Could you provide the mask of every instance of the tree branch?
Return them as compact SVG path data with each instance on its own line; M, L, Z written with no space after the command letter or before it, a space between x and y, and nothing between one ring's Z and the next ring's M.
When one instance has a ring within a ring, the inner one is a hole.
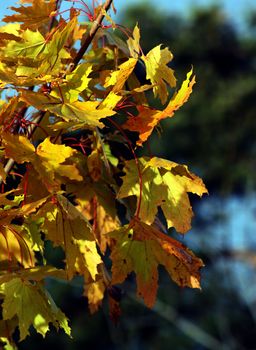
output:
M98 16L94 21L89 33L85 39L84 43L83 44L75 57L73 61L73 65L71 69L72 72L74 70L88 48L92 41L97 31L101 26L101 24L105 16L101 10ZM103 10L108 11L113 1L114 0L106 0L105 4L103 6Z

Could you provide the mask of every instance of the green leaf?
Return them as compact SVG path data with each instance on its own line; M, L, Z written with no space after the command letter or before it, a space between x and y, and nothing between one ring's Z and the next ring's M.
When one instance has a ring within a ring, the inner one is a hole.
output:
M12 59L16 57L18 58L23 57L34 59L43 55L49 55L49 49L45 40L44 36L38 31L32 31L28 29L21 33L21 37L22 41L17 41L13 40L9 41L6 47L3 51L5 57L9 57Z
M158 265L163 265L166 269L172 279L179 285L183 287L186 286L193 288L200 288L200 269L203 265L202 261L198 258L188 249L184 245L162 233L155 228L142 222L137 219L133 219L131 223L109 234L116 242L112 250L111 256L112 264L112 283L117 284L122 283L133 270L136 274L137 290L137 294L144 299L146 305L152 307L155 301L158 285Z
M161 207L166 218L168 227L174 227L178 232L183 233L187 232L191 227L191 221L193 213L187 192L191 192L200 196L205 193L208 193L203 181L198 177L189 171L187 167L176 163L155 157L151 159L145 158L140 158L138 164L140 168L142 185L140 190L139 174L137 165L135 160L127 161L124 170L126 174L123 178L123 183L118 194L118 198L124 198L130 196L137 196L137 206L140 202L140 207L139 216L144 222L149 224L153 223L156 215L158 206Z
M9 320L16 316L18 317L18 322L20 334L20 340L24 340L28 334L29 336L29 328L32 324L37 332L44 336L49 329L49 323L51 323L58 329L63 328L66 334L71 335L71 331L66 317L56 305L50 296L39 284L35 283L34 284L16 277L12 280L1 285L1 289L4 294L3 309L3 320Z
M66 82L59 86L61 90L62 94L65 98L65 101L72 103L78 100L79 94L89 87L88 86L88 85L91 80L92 79L88 77L92 71L93 67L92 64L88 63L83 63L79 65L76 68L73 72L66 75ZM59 89L55 89L51 94L52 96L59 97Z

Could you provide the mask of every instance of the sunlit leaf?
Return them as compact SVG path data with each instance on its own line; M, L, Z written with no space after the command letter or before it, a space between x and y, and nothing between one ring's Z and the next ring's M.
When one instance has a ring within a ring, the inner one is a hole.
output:
M160 121L166 118L174 117L174 112L180 108L188 99L192 91L192 88L195 83L195 75L191 79L192 69L187 75L186 81L183 81L181 88L174 95L164 110L160 111L160 110L151 109L150 107L138 106L138 115L134 117L129 118L127 122L124 127L131 131L135 131L139 132L139 140L137 141L137 145L141 146L148 138L151 134L155 126L157 126Z
M118 194L118 198L124 198L130 196L137 196L137 207L140 203L139 217L146 223L153 224L159 206L161 207L166 218L168 227L174 227L178 232L183 233L187 232L191 227L191 221L193 213L187 192L191 192L200 196L205 193L208 193L203 181L198 177L189 171L187 167L176 163L154 157L150 160L146 158L140 158L137 166L135 160L127 161L124 170L126 174L123 178L123 183ZM140 175L142 185L140 187ZM138 166L140 167L140 173L139 175Z
M149 51L147 55L141 57L145 64L146 70L146 74L147 72L146 78L150 80L152 84L156 84L153 89L155 96L160 96L161 101L163 105L167 100L168 94L166 83L171 87L176 87L176 79L174 75L174 71L166 65L173 59L173 55L168 48L161 49L161 45L159 45Z
M50 296L40 285L31 283L29 281L25 281L19 278L14 278L14 279L2 285L2 290L5 296L3 304L3 319L6 320L12 319L16 315L19 321L20 339L21 340L25 339L28 334L29 336L29 328L32 324L37 332L44 336L49 329L49 323L52 323L57 329L62 328L70 336L71 331L66 317L56 305Z
M133 58L129 58L129 60L121 64L116 71L112 72L109 78L108 77L104 85L104 87L106 87L113 86L112 91L112 92L116 93L122 90L125 83L129 76L132 72L137 62L137 59Z
M5 152L6 156L12 158L19 163L30 162L38 173L48 188L54 187L59 181L57 176L66 177L75 180L80 181L83 179L75 165L63 164L66 160L75 155L76 151L67 146L54 144L50 142L49 138L46 138L35 150L35 148L26 137L4 133L3 143L5 146Z

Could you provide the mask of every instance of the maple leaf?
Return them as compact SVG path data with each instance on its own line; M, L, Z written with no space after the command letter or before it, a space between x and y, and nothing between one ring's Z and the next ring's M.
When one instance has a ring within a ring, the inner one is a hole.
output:
M146 70L146 78L150 80L152 84L156 84L153 89L154 96L159 96L163 105L167 101L168 93L166 83L168 83L170 87L176 87L176 79L174 75L174 71L166 65L172 60L173 56L171 52L170 52L168 48L161 49L161 45L159 45L149 51L147 55L141 57L145 64Z
M116 244L112 250L111 256L112 264L112 284L117 284L121 283L126 279L127 275L134 271L136 275L137 289L137 294L144 299L145 304L149 307L153 306L155 301L158 285L158 266L163 265L171 277L179 286L183 287L200 288L200 277L199 270L203 265L202 260L198 258L187 248L181 243L162 233L157 229L142 222L137 219L133 219L131 223L109 234L112 238L116 240Z
M7 208L0 209L0 261L8 261L9 263L18 261L21 265L27 268L35 265L35 259L33 245L34 245L31 236L24 226L20 226L12 224L12 220L16 218L20 218L24 219L24 217L29 215L35 212L38 208L44 204L47 198L44 198L37 201L28 204L24 204L21 208L9 208L10 206L8 202ZM17 205L19 203L13 203L13 205ZM0 202L5 203L5 200Z
M4 103L1 107L0 112L0 125L4 125L2 124L8 125L9 122L11 125L11 121L13 117L15 111L19 106L19 99L16 97L12 97L9 101ZM1 72L0 75L1 77Z
M13 60L18 57L25 57L33 59L43 54L49 54L48 47L44 37L39 31L32 31L28 29L20 34L22 41L10 40L7 45L3 50L3 55L4 53L5 58L9 57Z
M3 320L9 320L16 316L18 317L20 334L20 340L24 340L28 334L29 336L29 328L31 324L37 331L37 332L44 336L49 329L49 323L51 323L58 329L63 328L66 334L70 335L71 331L66 317L60 309L58 309L56 305L48 293L38 284L33 284L28 281L17 278L12 279L12 280L1 285L1 290L5 296L2 307L3 307Z
M104 86L105 87L113 86L112 91L113 92L115 93L121 91L126 81L132 72L135 67L137 60L136 58L129 58L127 61L119 65L117 70L111 73L110 77L107 78L105 83Z
M72 103L78 100L79 94L87 88L91 78L88 77L91 72L92 72L93 66L91 63L83 63L79 65L78 65L76 69L72 72L66 75L65 80L67 81L60 85L58 90L52 90L51 96L59 97L59 89L62 91L62 96L65 96L65 100L70 102L71 103Z
M87 276L86 281L84 285L84 295L86 298L87 296L89 309L92 314L96 312L98 310L102 303L104 296L106 288L106 283L103 275L101 271L97 274L95 281L89 276Z
M130 37L127 41L127 43L130 53L133 58L138 58L141 50L140 47L139 40L140 42L140 31L138 25L136 24L135 28L134 26L133 35L132 33L133 38Z
M155 157L150 160L147 158L139 158L139 165L142 177L142 186L140 190L138 167L135 160L127 161L124 170L126 174L123 178L123 183L117 196L119 198L124 198L130 196L137 196L137 206L140 202L140 207L139 216L141 220L149 224L153 223L158 210L158 206L162 208L167 221L168 228L173 227L180 233L186 233L191 227L191 221L193 213L187 192L191 192L200 196L205 193L208 193L202 180L198 177L189 171L187 167L176 163Z
M54 144L50 142L49 138L46 138L36 149L25 136L17 135L13 135L9 133L4 133L2 137L3 144L5 147L5 151L6 157L13 158L18 163L30 162L48 188L50 189L55 187L60 181L57 177L67 177L74 180L80 181L83 179L75 165L63 164L70 158L75 155L77 151L67 146Z
M12 40L8 41L8 44L1 50L5 60L14 61L18 59L30 59L38 64L37 71L37 75L44 75L48 73L52 75L58 73L62 68L61 60L64 59L70 58L70 55L64 46L69 37L72 33L77 25L77 18L76 16L68 23L62 22L62 26L50 37L46 38L38 31L34 31L27 29L21 32L20 36L21 40L20 41ZM35 75L36 70L30 67L23 68L28 74L32 70ZM19 69L19 73L21 73L20 68Z
M51 39L48 43L48 49L49 53L45 59L50 63L51 68L56 64L58 59L61 52L62 51L67 53L67 52L64 48L64 46L68 40L70 36L78 25L77 18L77 16L74 16L68 23L62 22L62 25L58 31L57 29L51 37ZM70 57L69 53L66 58Z
M190 80L192 73L192 69L187 75L186 80L184 80L180 89L174 95L166 107L163 111L152 109L146 106L137 106L138 112L139 112L137 116L129 118L123 127L128 129L131 131L135 131L139 132L139 140L137 141L137 145L141 146L148 138L151 134L155 126L162 120L168 117L173 117L175 111L179 109L188 99L192 92L192 88L195 83L195 76Z
M102 117L103 118L114 115L116 112L106 107L100 108L101 101L85 101L87 102L76 101L72 103L67 102L63 102L56 98L50 95L45 96L43 93L34 92L26 90L22 91L21 99L29 105L33 106L39 110L47 110L51 112L64 119L65 121L70 122L71 120L71 126L77 124L77 128L86 127L99 127L101 128L105 125L99 121Z
M141 193L141 197L140 210L139 215L142 220L148 223L152 223L154 220L157 212L157 208L162 202L163 189L162 184L162 179L158 170L153 168L154 167L144 169L147 162L147 158L139 158L139 166L141 170L142 174L142 187L140 193L139 175L137 166L135 160L126 161L124 171L126 175L122 178L123 182L117 195L117 198L124 198L130 196L135 196L139 199Z
M37 77L41 74L38 70L38 67L30 67L18 66L15 72L15 66L14 66L6 65L2 62L0 62L0 80L3 85L3 87L7 85L7 84L11 84L15 86L15 87L19 86L23 86L23 87L36 85L40 84L45 83L45 81L49 80L49 76L47 76ZM9 115L9 120L12 116L13 115Z
M9 16L5 16L3 19L4 22L24 22L21 24L21 28L24 29L30 28L32 30L36 30L44 26L49 23L49 16L51 12L55 10L55 0L51 0L47 2L43 0L38 0L36 1L32 1L32 6L9 7L10 9L18 13Z
M110 92L102 101L100 107L103 108L107 108L111 109L111 110L115 108L118 103L119 103L122 98L122 96L118 95L112 91L110 91Z
M76 201L78 204L78 208L88 220L93 220L93 228L96 240L101 252L105 254L107 246L110 246L110 241L109 237L107 233L116 229L120 226L120 222L118 218L116 209L115 204L115 200L113 192L105 184L99 183L88 183L90 184L85 184L80 188L76 188L77 192L75 193L76 197Z
M6 261L13 262L18 261L23 267L27 268L35 265L35 260L34 253L32 247L31 241L26 233L19 226L15 225L3 225L5 226L0 225L0 261Z
M20 23L8 23L7 25L3 26L0 27L0 46L5 46L6 44L6 40L14 40L18 41L21 40L19 36Z
M96 243L90 225L86 219L75 206L74 206L64 197L60 195L57 195L57 201L58 205L49 202L41 209L37 215L45 217L45 219L42 228L46 233L48 238L57 246L62 246L66 255L66 268L67 276L70 280L75 274L87 275L89 274L94 281L97 274L97 266L102 262L97 250Z

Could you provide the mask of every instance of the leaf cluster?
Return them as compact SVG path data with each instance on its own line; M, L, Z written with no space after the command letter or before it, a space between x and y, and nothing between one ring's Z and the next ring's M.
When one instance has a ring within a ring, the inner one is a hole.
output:
M51 324L71 335L67 318L54 302L44 286L45 278L52 277L68 281L79 275L84 277L84 296L88 298L90 312L97 312L106 294L108 298L111 318L116 319L120 314L119 300L112 290L132 272L136 274L137 293L150 308L154 305L158 286L158 266L163 265L173 281L182 287L200 288L200 269L204 264L189 249L169 235L167 231L171 227L183 235L190 229L193 213L188 196L189 192L202 196L207 190L202 180L190 171L187 166L152 156L136 156L137 149L143 146L162 120L173 117L175 113L189 98L196 78L191 70L179 88L174 73L169 65L173 57L169 49L159 45L144 55L140 45L140 31L137 25L126 40L121 40L116 33L118 27L107 14L104 6L98 6L88 22L80 22L80 12L71 6L67 20L57 11L55 1L20 0L20 7L11 9L16 13L3 19L7 24L0 29L0 84L2 95L0 114L2 193L0 197L0 295L2 302L0 340L12 347L12 334L18 325L21 341L27 336L31 325L44 337ZM63 270L50 265L45 256L45 245L47 241L63 249L65 257ZM143 65L148 82L142 86L136 74L137 65ZM151 106L148 98L150 94L160 101L162 108L157 110ZM105 17L110 24L99 24L96 19ZM166 221L161 225L158 215L161 211ZM6 166L11 159L16 164L10 169ZM88 41L81 60L77 59ZM94 23L98 23L97 30L92 31ZM110 256L111 272L107 268ZM25 173L19 171L23 165Z

